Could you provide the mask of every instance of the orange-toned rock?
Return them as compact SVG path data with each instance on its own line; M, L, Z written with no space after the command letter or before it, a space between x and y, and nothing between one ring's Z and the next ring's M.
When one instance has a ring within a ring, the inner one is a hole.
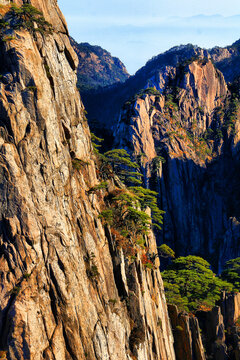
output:
M108 360L154 359L175 360L173 341L167 311L160 273L157 269L148 270L143 267L139 257L130 263L128 258L124 258L120 250L114 249L114 242L110 235L106 234L99 218L102 202L95 194L89 194L88 190L98 183L88 126L84 116L84 110L76 85L76 75L77 57L70 45L65 22L55 0L32 0L31 4L44 12L45 19L53 24L53 34L37 33L33 35L24 29L16 30L11 41L1 42L0 115L0 265L1 288L0 297L0 351L6 351L8 360L65 360L69 359L82 360ZM80 169L75 169L73 159L79 159ZM151 248L156 250L155 239L150 237Z

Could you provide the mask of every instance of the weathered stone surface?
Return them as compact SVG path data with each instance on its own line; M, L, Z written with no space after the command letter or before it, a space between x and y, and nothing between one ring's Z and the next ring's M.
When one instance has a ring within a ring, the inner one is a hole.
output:
M239 167L239 110L237 110L234 136L224 128L224 115L229 111L226 106L229 94L223 76L208 59L200 58L178 68L175 74L169 81L165 81L165 88L160 89L158 82L152 81L152 86L161 90L164 94L155 95L147 93L138 97L126 106L123 107L115 133L115 147L121 147L127 149L132 153L145 155L142 159L142 168L145 175L144 182L159 193L159 199L160 207L165 211L163 227L163 231L158 235L157 242L170 244L180 255L192 254L196 253L208 259L216 269L221 269L225 261L240 255L240 249L238 243L240 229L238 219L238 184L237 175ZM165 158L165 163L157 159L157 155ZM173 97L169 99L168 91ZM160 162L156 168L156 161Z
M223 298L221 302L221 311L224 317L225 326L227 327L229 326L233 326L238 319L240 318L240 293L234 293L232 294L224 294Z
M224 75L225 78L227 82L232 82L240 75L239 66L240 61L239 50L239 40L237 41L231 45L224 48L219 47L215 47L209 51L211 57L218 68Z
M186 314L179 312L175 305L168 305L168 309L172 327L174 336L174 345L176 357L177 360L193 360L191 359L200 360L204 360L206 359L203 346L201 337L200 330L197 318L191 315Z
M225 349L226 347L224 343L225 341L225 330L223 317L221 313L221 310L219 306L215 306L212 310L208 311L199 311L196 313L202 333L203 339L207 354L214 356L214 359L220 359L220 353L225 353Z
M93 45L88 44L90 43L78 43L72 38L70 38L71 44L78 57L79 61L78 68L77 67L78 87L81 92L97 89L100 87L108 86L119 82L123 82L128 79L129 75L123 63L117 58L112 56L110 53L99 46Z
M112 252L113 245L110 235L106 235L98 217L103 201L94 194L88 194L88 190L98 183L88 127L83 115L84 110L76 86L76 74L77 58L70 45L64 20L55 0L32 0L31 4L43 11L45 18L53 24L54 34L37 34L33 36L23 29L15 32L15 39L0 44L1 65L0 70L4 81L0 81L0 270L1 283L0 304L0 351L6 351L8 360L22 360L109 359L113 360L150 359L175 360L173 342L160 274L157 269L148 270L143 267L139 258L131 264L117 249ZM72 158L80 159L82 166L79 171L73 167ZM149 247L157 251L154 238L149 237ZM116 258L122 272L117 276ZM121 292L121 283L125 285L124 297ZM135 331L140 327L140 335Z

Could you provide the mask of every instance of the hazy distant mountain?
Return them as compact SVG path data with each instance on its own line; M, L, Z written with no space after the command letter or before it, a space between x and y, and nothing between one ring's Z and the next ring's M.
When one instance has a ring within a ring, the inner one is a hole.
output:
M88 43L82 43L78 44L75 40L71 38L71 43L74 49L77 54L79 59L79 63L77 71L78 81L78 86L81 92L81 93L90 90L106 86L111 85L118 82L124 82L129 76L129 75L123 63L116 57L112 57L110 53L99 46L93 46Z

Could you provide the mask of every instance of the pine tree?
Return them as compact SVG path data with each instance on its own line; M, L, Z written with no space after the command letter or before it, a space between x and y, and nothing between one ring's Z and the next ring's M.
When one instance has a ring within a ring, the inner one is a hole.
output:
M239 291L240 289L240 257L227 261L224 267L224 269L221 275L221 277L224 281L225 280L234 285L234 290Z
M208 262L200 257L190 255L186 257L180 257L174 260L162 274L166 291L166 295L168 303L173 303L177 300L176 304L182 301L182 304L187 311L195 311L204 308L212 308L219 299L220 299L222 290L231 291L233 286L225 281L222 280L213 273Z

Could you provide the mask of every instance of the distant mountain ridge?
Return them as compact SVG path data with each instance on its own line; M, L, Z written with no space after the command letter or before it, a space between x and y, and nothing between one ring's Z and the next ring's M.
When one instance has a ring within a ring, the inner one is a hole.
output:
M145 161L142 165L146 185L159 193L160 207L166 212L162 233L158 234L158 241L169 244L182 256L187 253L204 254L217 270L221 269L223 262L240 255L237 243L240 234L239 199L239 182L238 178L240 153L240 65L240 40L225 48L216 47L209 50L190 44L174 47L164 53L154 57L124 83L111 86L82 98L87 110L89 122L93 132L105 139L104 147L109 148L113 147L126 149L130 154L145 154ZM154 164L158 157L165 159L165 165L156 169ZM212 262L212 258L214 253L218 254Z
M240 76L240 40L238 40L231 45L226 47L214 47L213 49L209 50L209 53L214 62L219 70L224 74L225 79L227 82L231 82L235 80L236 78Z
M152 58L141 68L137 71L135 75L131 76L123 83L113 83L110 87L96 89L91 93L86 94L82 93L83 101L89 115L90 126L92 120L98 124L97 127L109 130L109 125L111 126L117 121L119 112L121 108L128 99L133 96L142 89L147 88L152 86L161 91L161 86L163 89L166 85L165 82L170 80L169 72L175 72L178 67L194 58L203 58L210 59L218 69L222 72L227 83L232 82L240 76L240 39L229 46L223 47L215 47L211 49L205 49L191 44L176 46Z
M77 72L78 80L78 86L81 92L85 92L91 90L111 85L119 82L123 82L128 79L129 75L124 65L117 57L113 57L109 52L103 49L99 46L94 46L87 43L78 43L71 37L71 44L77 54L79 61Z

